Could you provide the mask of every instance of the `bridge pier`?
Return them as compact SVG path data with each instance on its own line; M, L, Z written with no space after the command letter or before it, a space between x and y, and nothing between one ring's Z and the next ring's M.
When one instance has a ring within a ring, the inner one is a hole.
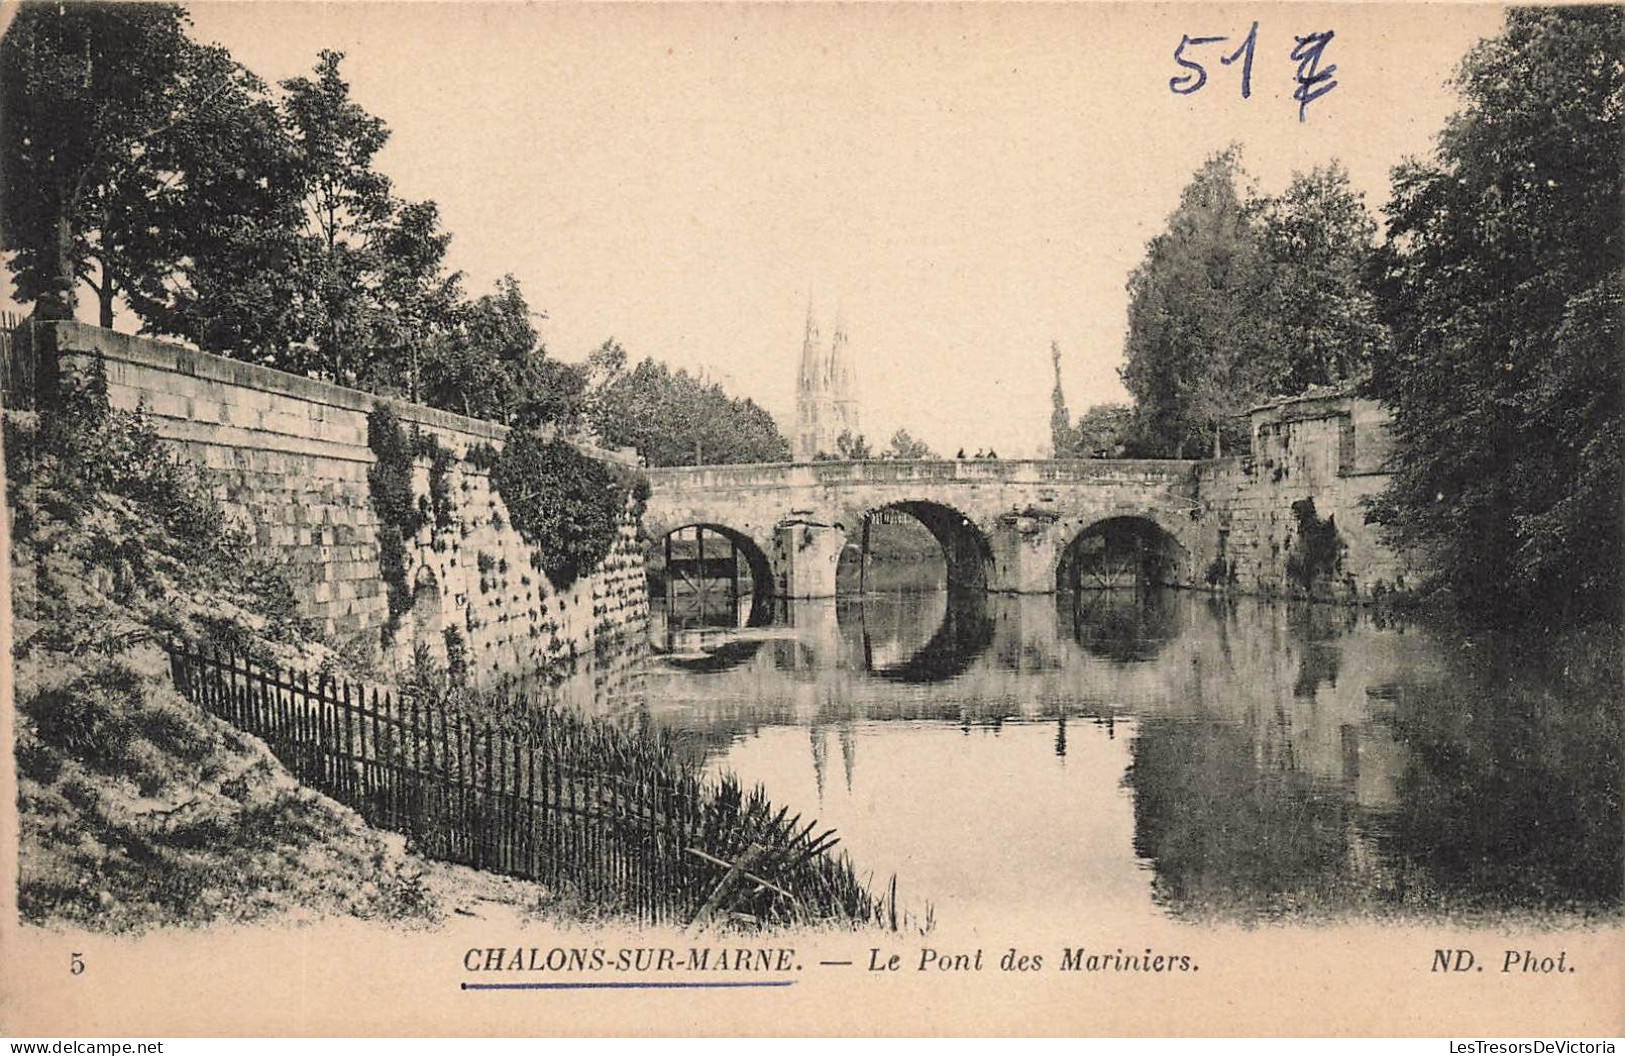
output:
M836 593L837 569L845 543L845 531L836 526L800 521L787 521L775 526L774 561L777 591L781 597L797 599L834 597Z
M1053 593L1056 589L1055 571L1061 548L1051 530L1053 518L1011 514L1001 517L989 535L993 558L987 585L989 592L1031 594Z

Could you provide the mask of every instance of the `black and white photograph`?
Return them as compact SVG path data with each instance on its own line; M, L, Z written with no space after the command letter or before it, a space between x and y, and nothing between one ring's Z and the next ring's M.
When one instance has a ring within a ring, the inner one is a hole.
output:
M1625 7L1458 3L602 4L21 0L0 8L0 338L9 619L0 776L0 1033L15 1037L958 1035L1606 1038L1625 1031L1625 666L1621 650L1621 328L1625 297Z

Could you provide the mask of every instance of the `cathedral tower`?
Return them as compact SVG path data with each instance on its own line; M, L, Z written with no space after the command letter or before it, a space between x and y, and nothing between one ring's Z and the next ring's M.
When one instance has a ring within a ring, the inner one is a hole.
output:
M855 371L847 345L847 337L841 317L837 314L830 359L830 391L835 421L833 428L837 437L845 431L855 438L860 432L856 391L857 383Z
M830 345L826 347L809 302L797 388L797 418L793 441L793 457L798 461L809 461L819 454L833 455L838 452L837 441L842 432L858 435L858 423L855 373L850 359L844 327L838 318Z

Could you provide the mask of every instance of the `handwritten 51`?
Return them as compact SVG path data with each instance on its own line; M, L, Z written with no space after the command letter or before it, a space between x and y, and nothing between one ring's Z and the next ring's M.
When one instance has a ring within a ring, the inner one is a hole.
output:
M1307 105L1336 87L1338 82L1332 79L1337 70L1335 63L1321 68L1324 51L1335 35L1333 30L1294 37L1295 43L1289 58L1298 64L1294 79L1297 84L1292 97L1298 102L1299 122L1305 121ZM1220 36L1194 37L1186 34L1173 53L1174 62L1188 71L1170 78L1169 87L1174 94L1189 95L1201 90L1209 76L1203 65L1187 54L1187 50L1228 42L1231 38ZM1227 67L1241 61L1241 97L1250 99L1252 70L1258 34L1258 22L1254 21L1242 42L1233 52L1219 54L1219 62Z

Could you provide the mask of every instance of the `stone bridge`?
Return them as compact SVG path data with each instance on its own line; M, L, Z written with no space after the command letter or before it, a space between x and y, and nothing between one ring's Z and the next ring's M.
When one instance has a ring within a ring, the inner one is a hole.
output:
M1170 584L1194 585L1201 571L1196 560L1213 529L1203 523L1204 507L1197 500L1197 462L1165 460L900 460L664 468L648 470L653 491L643 520L649 537L657 541L683 528L704 527L730 538L748 560L757 595L802 598L834 596L840 555L850 546L859 546L866 518L882 511L899 510L917 519L937 539L944 553L949 586L1012 593L1053 593L1068 549L1087 537L1114 532L1156 552L1157 579Z

